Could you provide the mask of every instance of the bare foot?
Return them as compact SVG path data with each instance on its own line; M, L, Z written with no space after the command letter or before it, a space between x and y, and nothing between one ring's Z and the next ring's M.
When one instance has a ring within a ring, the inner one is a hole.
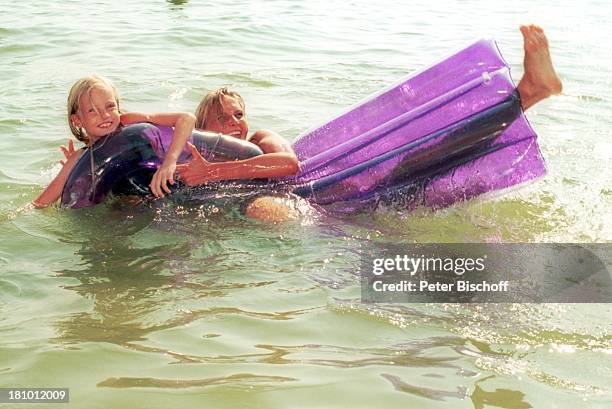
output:
M554 94L559 94L562 90L562 84L553 66L547 39L542 28L536 25L531 24L521 26L520 30L524 38L524 47L525 51L524 66L524 74L517 87L521 98L523 110L526 110L538 102Z

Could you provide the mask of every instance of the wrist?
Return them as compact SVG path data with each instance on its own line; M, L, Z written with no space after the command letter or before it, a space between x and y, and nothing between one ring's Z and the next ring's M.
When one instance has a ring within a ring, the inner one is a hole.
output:
M165 168L173 166L176 166L177 161L178 160L167 157L166 157L162 163L160 167L164 167Z

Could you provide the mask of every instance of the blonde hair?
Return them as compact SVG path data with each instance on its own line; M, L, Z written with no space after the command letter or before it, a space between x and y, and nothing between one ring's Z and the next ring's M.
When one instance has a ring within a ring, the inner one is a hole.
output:
M111 90L115 99L117 105L117 109L121 112L119 108L119 97L116 89L110 80L102 76L94 75L82 78L75 82L71 88L68 96L67 103L68 123L71 131L76 138L76 139L89 145L90 144L90 140L84 129L76 126L73 122L71 116L77 113L80 109L79 104L82 96L85 95L89 96L92 89L98 86L103 86Z
M195 129L206 130L208 117L210 113L217 113L222 112L222 97L229 97L237 99L244 111L245 107L244 101L240 94L234 91L230 91L227 87L221 87L219 89L209 92L200 102L196 110L196 120Z

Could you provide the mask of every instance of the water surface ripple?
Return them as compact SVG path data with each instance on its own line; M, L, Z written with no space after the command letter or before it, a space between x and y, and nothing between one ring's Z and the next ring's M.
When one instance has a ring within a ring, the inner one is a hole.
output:
M362 247L387 243L438 242L610 242L611 208L612 57L602 36L609 28L610 7L604 2L517 1L504 6L482 1L351 2L239 1L225 4L191 1L31 2L0 5L0 233L0 386L70 387L70 408L140 407L291 408L400 408L610 408L612 400L612 341L609 305L518 304L496 305L416 304L361 304L358 272ZM59 171L57 147L68 139L64 100L71 85L80 76L96 73L108 76L119 88L124 109L138 111L193 110L204 93L221 85L232 86L246 98L251 128L271 128L290 139L404 76L417 71L479 37L496 37L517 81L522 73L522 47L518 24L533 21L542 24L549 35L553 57L565 86L563 95L544 101L527 113L548 164L548 176L527 186L435 213L423 210L407 213L396 206L342 218L319 212L296 222L270 226L246 219L231 199L191 206L169 201L143 207L114 202L76 212L51 208L36 212L26 206Z

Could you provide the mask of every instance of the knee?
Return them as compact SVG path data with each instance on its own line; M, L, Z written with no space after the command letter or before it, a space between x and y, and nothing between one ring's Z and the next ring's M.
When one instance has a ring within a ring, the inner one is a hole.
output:
M255 219L268 222L283 222L297 219L299 215L295 208L288 203L288 199L277 197L266 196L255 199L246 209L246 216Z

